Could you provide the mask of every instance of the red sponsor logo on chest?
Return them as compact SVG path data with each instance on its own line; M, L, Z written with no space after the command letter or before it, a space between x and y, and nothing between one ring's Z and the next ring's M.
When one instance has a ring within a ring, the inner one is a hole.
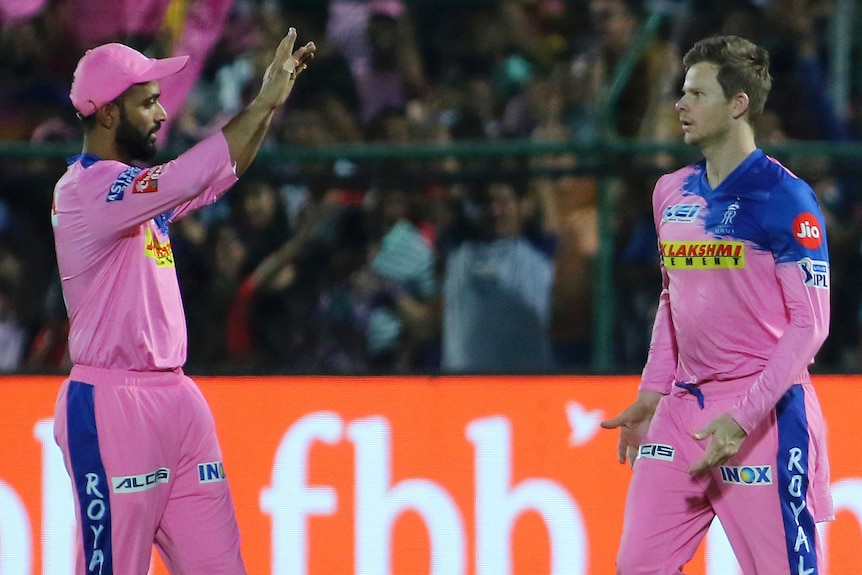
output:
M142 171L134 181L133 193L150 193L158 191L158 180L162 171L162 166L160 165Z

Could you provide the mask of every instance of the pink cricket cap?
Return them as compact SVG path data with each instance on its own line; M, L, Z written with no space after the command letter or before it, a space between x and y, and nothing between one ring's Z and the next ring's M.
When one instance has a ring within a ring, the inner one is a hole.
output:
M133 85L160 79L175 74L184 68L188 61L188 56L153 59L125 45L118 43L108 43L87 51L77 64L70 92L70 98L74 106L82 116L89 116L104 104L112 101L122 94Z

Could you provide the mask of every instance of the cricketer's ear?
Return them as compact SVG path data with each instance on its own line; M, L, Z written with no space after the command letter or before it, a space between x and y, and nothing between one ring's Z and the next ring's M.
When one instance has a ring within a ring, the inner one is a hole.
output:
M103 104L95 113L97 123L104 128L109 130L112 129L118 125L120 120L120 114L119 103L114 101Z
M744 92L739 92L733 99L733 118L738 119L748 112L750 105L749 96Z

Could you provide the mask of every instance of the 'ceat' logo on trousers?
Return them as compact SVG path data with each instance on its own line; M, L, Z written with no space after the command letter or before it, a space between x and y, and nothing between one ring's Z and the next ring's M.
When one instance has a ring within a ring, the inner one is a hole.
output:
M160 468L152 472L136 475L115 477L111 477L113 493L130 493L139 492L151 489L162 483L168 483L170 476L170 468Z
M721 466L720 469L723 482L729 484L752 485L772 485L773 481L772 476L772 470L771 466Z

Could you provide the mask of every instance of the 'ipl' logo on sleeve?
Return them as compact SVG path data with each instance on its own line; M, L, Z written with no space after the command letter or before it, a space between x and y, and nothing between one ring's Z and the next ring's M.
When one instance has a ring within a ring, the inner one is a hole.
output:
M796 262L803 274L803 284L807 287L822 289L829 289L829 266L828 262L819 260L814 260L810 258L804 258Z

